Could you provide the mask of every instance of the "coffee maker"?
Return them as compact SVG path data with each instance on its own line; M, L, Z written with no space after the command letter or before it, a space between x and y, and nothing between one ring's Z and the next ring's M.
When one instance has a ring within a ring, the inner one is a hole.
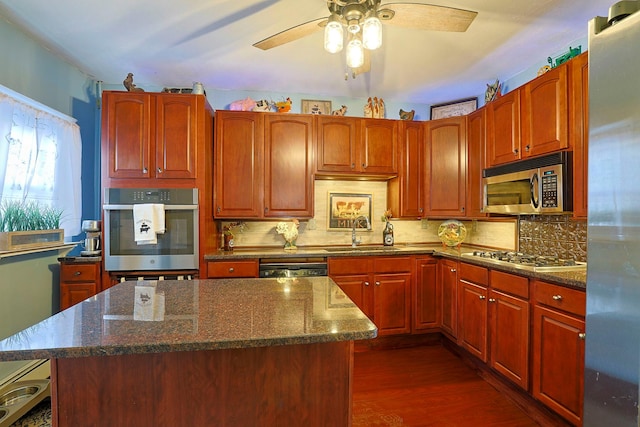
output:
M85 232L85 239L83 244L84 250L81 251L81 256L97 256L101 254L100 241L101 221L97 220L83 220L82 223L82 231Z

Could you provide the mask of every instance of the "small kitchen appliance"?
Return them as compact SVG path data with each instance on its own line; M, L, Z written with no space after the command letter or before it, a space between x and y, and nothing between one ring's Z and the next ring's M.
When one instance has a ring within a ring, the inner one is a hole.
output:
M84 220L82 223L82 231L85 232L85 239L83 243L84 250L81 251L81 256L97 256L101 254L100 242L101 226L101 221L97 220Z

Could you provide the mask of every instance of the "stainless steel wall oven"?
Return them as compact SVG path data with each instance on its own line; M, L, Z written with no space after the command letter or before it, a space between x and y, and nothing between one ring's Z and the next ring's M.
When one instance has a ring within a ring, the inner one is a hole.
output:
M106 188L104 200L104 235L103 254L105 261L105 270L110 271L180 270L198 270L198 189L158 189ZM135 204L164 204L165 227L166 231L162 234L157 234L157 244L138 244L134 237L134 219L133 210Z

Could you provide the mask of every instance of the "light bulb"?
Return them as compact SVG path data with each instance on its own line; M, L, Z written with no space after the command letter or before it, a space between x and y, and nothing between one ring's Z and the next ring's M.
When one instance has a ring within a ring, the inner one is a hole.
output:
M324 47L327 52L332 53L340 52L343 48L343 28L341 24L337 20L330 19L325 28L324 41Z
M380 21L376 16L372 16L365 19L363 26L363 43L365 48L371 50L377 49L381 46L382 42L382 26Z
M363 45L361 40L357 38L353 38L347 45L346 52L346 60L347 66L353 69L361 67L364 63L364 50Z

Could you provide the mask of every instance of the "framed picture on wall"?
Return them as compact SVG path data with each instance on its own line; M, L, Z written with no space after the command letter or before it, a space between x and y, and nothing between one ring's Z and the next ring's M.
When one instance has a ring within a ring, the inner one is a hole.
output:
M446 103L431 106L431 120L457 116L461 116L469 114L477 109L477 97L472 98L468 98Z
M331 115L332 109L332 105L331 101L323 100L311 100L303 99L301 102L301 114Z
M360 216L365 216L371 220L372 210L372 194L364 193L337 193L329 192L328 209L328 230L343 230L352 228L352 220ZM363 229L367 229L366 221L362 220L356 224L356 228Z

